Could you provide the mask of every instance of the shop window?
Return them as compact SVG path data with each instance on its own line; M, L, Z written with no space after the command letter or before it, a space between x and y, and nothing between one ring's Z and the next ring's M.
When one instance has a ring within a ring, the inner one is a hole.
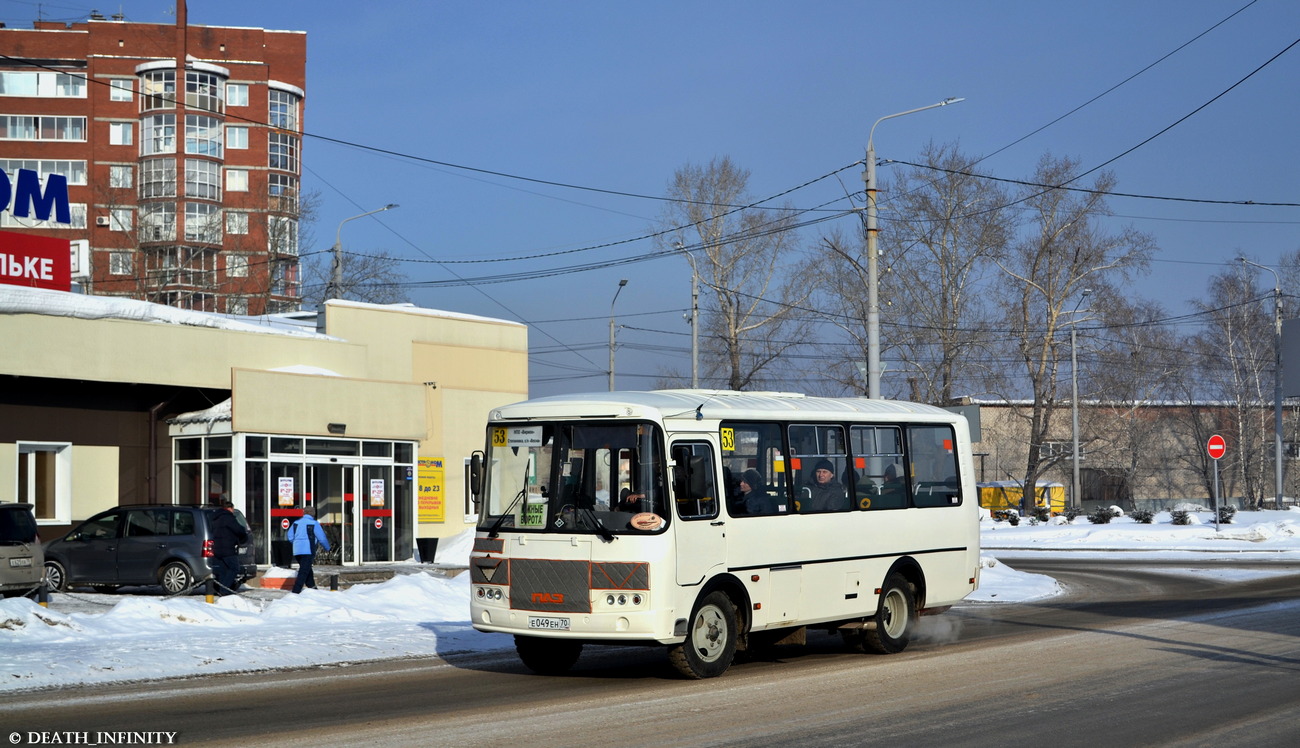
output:
M17 483L17 501L33 504L36 520L52 523L71 521L71 445L66 443L30 443L18 442Z
M270 440L270 449L272 453L283 454L301 454L303 450L303 441L301 438L281 437L272 437Z

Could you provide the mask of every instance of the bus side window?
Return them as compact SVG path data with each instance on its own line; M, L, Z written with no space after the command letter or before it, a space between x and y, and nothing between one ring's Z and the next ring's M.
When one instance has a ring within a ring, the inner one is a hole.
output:
M719 498L717 482L715 478L712 450L708 443L687 443L675 443L672 448L674 464L674 489L678 516L684 519L711 519L719 514Z

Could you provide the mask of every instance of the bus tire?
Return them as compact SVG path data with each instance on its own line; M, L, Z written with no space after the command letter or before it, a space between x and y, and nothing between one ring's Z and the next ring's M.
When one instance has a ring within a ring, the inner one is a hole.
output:
M689 621L686 641L669 647L669 659L676 670L687 678L698 679L717 677L726 672L734 658L737 644L737 618L735 605L723 591L714 591L704 597L697 605Z
M866 650L880 654L893 654L903 651L909 643L917 618L914 586L902 574L892 573L886 579L879 599L877 612L874 618L874 626L863 629L862 637Z
M518 655L525 666L539 675L558 675L568 671L576 662L583 648L582 643L563 639L553 639L516 635L515 644Z

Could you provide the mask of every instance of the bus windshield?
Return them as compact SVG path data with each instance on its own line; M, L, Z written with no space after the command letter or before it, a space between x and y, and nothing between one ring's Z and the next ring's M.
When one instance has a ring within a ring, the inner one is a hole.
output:
M661 531L666 527L669 516L662 429L653 423L533 422L522 425L489 424L485 503L480 513L480 528L495 533L506 529L556 533L592 533L611 538L616 533Z

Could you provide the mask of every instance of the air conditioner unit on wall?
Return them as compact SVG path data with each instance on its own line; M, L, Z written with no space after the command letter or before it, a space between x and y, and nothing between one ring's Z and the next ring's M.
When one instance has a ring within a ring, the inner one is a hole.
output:
M97 216L95 220L96 226L105 227L110 226L110 218L107 216Z

